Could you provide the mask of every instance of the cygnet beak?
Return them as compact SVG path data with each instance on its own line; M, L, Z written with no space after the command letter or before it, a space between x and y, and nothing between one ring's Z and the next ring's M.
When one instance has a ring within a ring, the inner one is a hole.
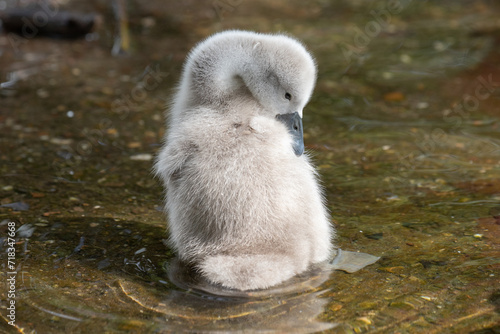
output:
M293 113L281 114L276 115L276 119L281 122L285 125L288 131L292 136L293 142L292 146L296 156L301 156L304 152L303 129L302 120L298 112Z

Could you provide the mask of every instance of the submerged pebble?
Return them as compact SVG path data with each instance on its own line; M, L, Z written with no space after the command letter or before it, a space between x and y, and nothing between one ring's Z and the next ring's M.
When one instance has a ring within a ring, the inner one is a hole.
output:
M24 202L16 202L12 203L4 204L0 205L0 208L9 208L15 211L25 211L29 210L30 207L29 204L28 204Z
M34 227L30 224L24 224L18 228L17 233L16 231L17 237L27 238L30 238L35 230L37 228L35 227Z
M132 160L141 161L149 161L153 159L153 155L151 154L139 154L130 156L131 161Z

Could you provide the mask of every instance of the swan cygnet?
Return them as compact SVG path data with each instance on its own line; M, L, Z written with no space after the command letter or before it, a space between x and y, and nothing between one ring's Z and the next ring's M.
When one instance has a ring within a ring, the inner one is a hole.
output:
M238 31L226 31L214 35L197 45L190 53L184 66L181 81L171 105L165 143L156 159L155 170L166 186L166 201L165 210L168 214L171 246L176 250L180 259L193 265L199 273L209 281L227 288L242 290L262 289L276 285L308 269L311 264L328 260L334 248L331 241L334 236L315 171L304 151L302 128L302 111L309 99L316 81L316 66L311 56L301 43L287 36Z

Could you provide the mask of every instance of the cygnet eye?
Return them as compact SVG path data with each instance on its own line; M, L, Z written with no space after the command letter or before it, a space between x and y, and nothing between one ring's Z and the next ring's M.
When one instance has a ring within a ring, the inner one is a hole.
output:
M291 100L292 97L290 93L286 92L285 95L285 97L287 100Z

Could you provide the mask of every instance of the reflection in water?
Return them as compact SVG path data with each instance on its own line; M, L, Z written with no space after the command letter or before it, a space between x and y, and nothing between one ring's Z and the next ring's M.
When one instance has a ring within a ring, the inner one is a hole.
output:
M328 279L330 271L318 267L274 289L262 291L246 292L225 289L214 286L205 281L193 271L181 265L176 259L170 263L170 278L184 290L171 290L167 293L162 293L143 284L135 284L129 281L118 282L123 294L144 308L162 314L168 322L169 328L188 329L196 331L209 330L226 331L230 332L246 329L286 332L313 332L334 327L337 324L320 322L315 319L323 312L328 300L320 296L326 292L319 287Z
M327 291L320 286L330 277L331 266L318 266L280 286L266 291L242 292L219 288L206 282L190 268L165 255L165 250L158 227L144 225L139 223L100 218L65 221L55 221L49 224L39 224L36 229L31 228L32 237L23 241L27 245L24 255L20 296L19 319L30 319L37 322L36 329L43 329L43 324L49 326L51 319L56 319L57 327L66 328L78 325L78 328L116 330L130 327L139 328L143 331L156 330L207 330L230 331L241 329L296 332L310 332L332 328L336 324L317 321L317 317L323 312L328 300L320 296ZM35 278L30 268L45 263L46 272ZM19 329L29 330L34 322L21 320Z
M329 264L317 265L309 270L272 289L244 292L222 288L208 283L190 267L166 255L159 228L135 222L101 218L89 218L40 224L35 228L26 224L20 227L18 231L29 230L30 234L22 234L25 246L22 275L23 286L20 292L22 297L21 319L36 319L37 326L54 318L64 328L78 322L78 328L91 328L102 326L109 330L132 326L138 327L142 330L205 330L230 331L249 329L283 332L312 332L336 327L336 323L317 321L318 316L324 312L326 304L331 301L321 296L332 292L323 285L332 275L343 274L331 270L336 269L353 272L376 261L378 257L365 254L339 250L333 262ZM46 274L33 278L30 268L45 263ZM30 322L20 321L24 329L31 328Z
M325 291L310 291L296 294L262 297L239 297L219 296L191 291L169 290L160 290L153 288L142 282L134 282L130 280L119 280L107 287L119 302L120 309L104 307L107 303L111 306L112 300L97 300L92 307L82 305L77 296L69 297L61 294L47 285L39 284L36 290L23 293L23 312L30 312L38 322L36 328L41 328L41 322L48 316L56 319L58 327L76 327L87 330L94 329L118 330L123 329L139 329L143 332L192 331L202 331L234 332L245 329L261 330L271 332L313 332L336 327L334 323L320 322L314 319L323 312L328 300L320 297ZM27 329L31 327L29 323L23 322L22 328ZM124 314L124 310L128 310L130 314Z

